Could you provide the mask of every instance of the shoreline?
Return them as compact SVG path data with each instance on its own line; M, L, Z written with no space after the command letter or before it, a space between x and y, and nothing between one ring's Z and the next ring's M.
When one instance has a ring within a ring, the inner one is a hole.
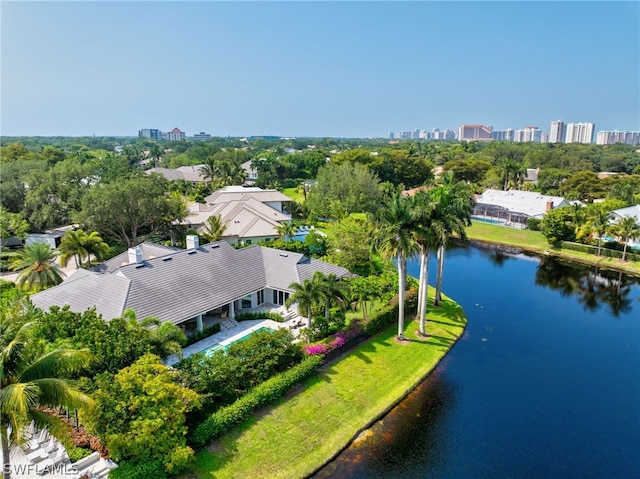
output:
M467 324L466 314L459 304L443 295L443 307L429 309L428 338L424 341L415 335L419 324L413 318L406 321L407 344L400 345L394 341L397 326L394 325L320 368L315 375L300 386L296 393L258 412L250 419L215 441L198 453L195 466L180 477L199 477L212 474L218 477L256 477L309 478L330 463L384 417L428 377L463 335ZM265 436L270 436L270 431L278 432L265 443Z
M547 244L545 240L538 245L533 245L526 242L525 234L529 235L539 233L528 230L515 230L502 226L489 225L480 223L474 223L467 231L467 242L490 245L507 249L514 248L543 257L553 257L581 264L624 273L631 276L640 277L640 262L630 261L623 262L617 258L593 255L572 250L555 248ZM499 231L505 233L499 241L489 236ZM464 244L464 241L454 237L454 241ZM523 238L515 238L521 234Z

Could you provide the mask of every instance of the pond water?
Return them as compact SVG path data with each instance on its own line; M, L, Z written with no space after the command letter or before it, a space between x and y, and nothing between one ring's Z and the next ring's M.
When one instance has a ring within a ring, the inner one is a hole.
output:
M372 428L372 434L354 444L313 478L464 478L640 478L640 289L637 278L543 258L507 254L477 247L460 247L447 251L443 291L464 306L469 322L464 336L430 376L394 410ZM430 262L430 285L435 283L435 262ZM410 265L408 273L418 276L417 264Z

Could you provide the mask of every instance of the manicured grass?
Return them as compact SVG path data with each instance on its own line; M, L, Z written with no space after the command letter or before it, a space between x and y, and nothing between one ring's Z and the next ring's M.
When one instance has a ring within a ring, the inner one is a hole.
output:
M546 255L553 256L610 269L619 270L635 275L640 275L640 262L634 261L628 261L622 262L621 259L594 255L587 253L554 247L550 246L540 231L521 230L500 226L477 222L467 228L467 235L469 239L513 246L529 251Z
M299 203L303 203L305 199L303 194L297 187L293 187L291 188L287 188L283 189L283 194L284 194L293 200L299 202Z
M352 439L385 413L417 385L437 364L463 333L466 323L465 312L454 302L446 297L441 308L429 308L428 340L419 340L416 335L418 323L409 320L405 335L411 341L399 345L394 338L397 326L393 325L370 341L359 346L342 359L323 368L292 394L275 405L264 410L197 454L195 465L186 477L211 478L301 478L313 472L349 444Z

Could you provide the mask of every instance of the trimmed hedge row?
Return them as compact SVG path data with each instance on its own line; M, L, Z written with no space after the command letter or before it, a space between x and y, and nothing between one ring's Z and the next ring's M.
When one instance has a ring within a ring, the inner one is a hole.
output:
M564 249L572 250L595 255L597 254L597 247L595 246L571 242L562 241L560 246ZM603 247L601 249L601 256L617 258L622 258L622 253L623 252ZM632 261L640 261L640 254L632 253L630 248L628 248L626 259Z
M230 405L215 412L196 428L190 438L190 442L196 447L203 448L207 443L249 417L255 409L268 404L282 396L294 385L312 374L323 362L324 358L320 356L309 356L296 366L262 383Z
M237 321L252 320L265 319L269 319L278 322L283 322L283 318L280 314L271 312L250 312L246 313L238 313L233 317Z

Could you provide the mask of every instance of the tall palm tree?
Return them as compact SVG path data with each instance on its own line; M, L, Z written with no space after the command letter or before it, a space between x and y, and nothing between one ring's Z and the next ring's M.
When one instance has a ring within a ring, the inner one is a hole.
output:
M227 222L223 223L219 215L211 215L203 224L202 234L208 241L212 242L219 241L222 237L227 228Z
M441 226L437 236L438 248L437 256L438 262L434 303L438 307L441 302L441 297L446 245L451 235L456 233L461 239L466 240L466 227L471 225L471 215L473 200L468 186L464 181L454 182L452 173L448 172L443 176L444 181L441 187L431 190L436 205L434 222Z
M625 261L627 250L629 240L640 237L640 223L636 217L630 216L625 216L613 225L612 230L623 239L624 243L622 261Z
M383 204L374 217L374 221L377 227L378 233L376 240L376 245L382 256L386 259L396 258L397 262L399 283L398 310L398 332L397 336L399 340L404 340L404 295L406 288L406 258L416 253L418 249L418 244L414 232L416 228L415 217L411 209L411 200L395 195Z
M0 434L2 448L3 478L7 479L11 478L10 451L15 448L23 446L29 438L26 427L33 422L36 428L48 430L52 435L62 438L67 430L59 419L47 413L44 408L65 407L69 409L86 409L92 405L91 399L76 389L73 383L64 378L70 373L87 365L92 357L87 350L56 349L43 354L37 342L31 340L30 330L37 324L33 320L31 305L18 300L4 308L0 313Z
M318 302L320 293L319 292L317 283L307 279L300 283L291 283L288 287L294 291L285 302L286 307L288 308L295 303L298 303L299 311L306 314L307 322L307 327L311 327L312 307Z
M504 158L499 163L499 167L502 173L503 185L503 190L507 190L509 182L512 181L517 188L519 183L523 182L526 175L526 167L523 162L510 158Z
M413 209L412 211L415 217L416 226L413 232L417 240L419 255L419 276L418 299L419 334L426 337L426 314L428 291L429 263L430 250L437 245L437 238L438 224L434 221L435 205L430 194L421 190L412 197Z
M10 266L11 270L20 272L17 282L18 287L25 291L37 292L58 284L62 282L64 274L54 262L57 255L54 249L48 244L44 242L36 242L25 246L23 250L14 255L15 259Z
M586 220L576 237L580 238L586 235L596 236L598 240L597 255L601 256L602 239L609 231L611 227L610 221L613 217L611 213L601 206L595 204L586 214Z

